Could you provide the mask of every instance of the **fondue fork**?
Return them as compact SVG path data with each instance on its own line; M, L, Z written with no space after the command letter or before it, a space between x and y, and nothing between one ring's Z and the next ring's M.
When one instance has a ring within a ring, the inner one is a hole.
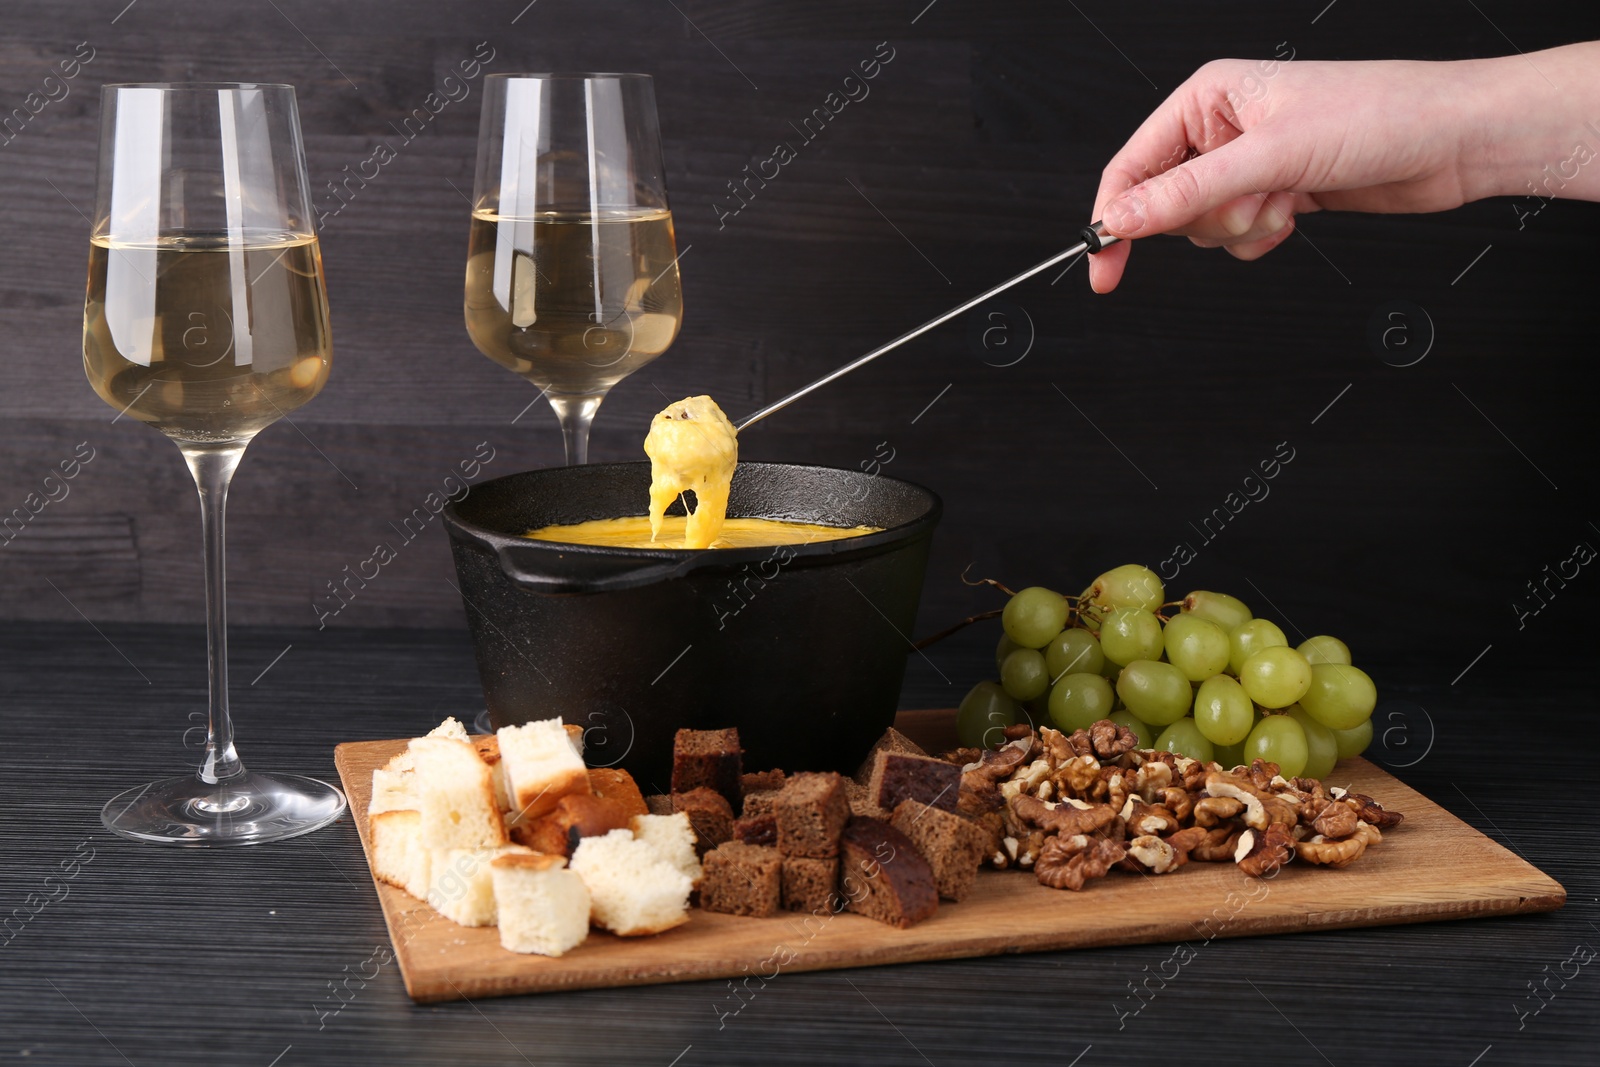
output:
M752 413L736 424L736 430L740 432L769 415L782 409L827 384L865 365L896 348L1026 280L1057 265L1080 255L1097 253L1121 239L1106 233L1102 222L1096 221L1081 230L1077 244L931 319L874 350L838 368L794 392Z

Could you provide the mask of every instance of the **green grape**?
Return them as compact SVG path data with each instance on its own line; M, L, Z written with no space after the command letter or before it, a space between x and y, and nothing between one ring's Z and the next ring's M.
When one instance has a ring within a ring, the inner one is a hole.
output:
M1311 684L1312 667L1298 651L1282 646L1274 646L1261 649L1248 657L1240 669L1238 678L1245 691L1255 703L1270 709L1286 708L1305 695Z
M1069 610L1065 596L1043 587L1028 587L1017 592L1006 604L1002 613L1002 621L1005 632L1020 647L1040 649L1065 627Z
M1230 647L1229 670L1238 677L1243 663L1252 655L1266 647L1287 647L1287 640L1281 629L1266 619L1250 619L1232 630L1229 635Z
M1201 733L1193 719L1185 717L1167 726L1155 741L1154 748L1171 752L1204 762L1211 761L1215 755L1214 745Z
M1007 655L1021 646L1016 643L1007 635L1003 633L997 645L995 655L996 671L998 674Z
M1125 665L1136 660L1158 660L1164 652L1164 638L1160 621L1153 613L1140 609L1128 609L1115 612L1108 617L1100 633L1102 651L1107 660L1120 665Z
M1080 729L1086 729L1095 722L1109 717L1113 707L1114 696L1111 684L1098 674L1080 672L1066 674L1051 687L1049 702L1049 715L1057 728L1068 733Z
M1123 670L1117 683L1116 691L1133 714L1150 724L1164 726L1184 717L1191 707L1193 694L1188 680L1176 666L1151 659L1140 659L1129 663Z
M1181 611L1214 622L1227 633L1253 618L1251 611L1243 602L1232 596L1203 590L1190 592L1181 603Z
M1065 630L1052 639L1044 648L1047 669L1052 680L1057 679L1065 674L1079 672L1099 674L1105 661L1098 639L1084 628L1075 627Z
M1155 733L1150 725L1139 719L1130 712L1125 710L1120 710L1112 713L1108 716L1110 720L1129 729L1136 735L1138 748L1143 749L1151 749L1154 745Z
M1000 674L1002 685L1008 695L1019 701L1031 700L1043 694L1049 687L1049 679L1044 654L1032 648L1017 648L1009 654L1002 665Z
M1310 638L1299 645L1297 649L1311 664L1326 663L1351 664L1352 660L1349 648L1344 642L1337 638L1325 635L1318 635Z
M1165 593L1163 585L1158 576L1148 568L1137 564L1128 564L1113 568L1099 576L1086 592L1093 603L1101 608L1114 609L1136 608L1153 612L1163 604Z
M1214 745L1215 754L1213 759L1225 769L1229 769L1247 764L1244 756L1245 748L1245 741L1232 745Z
M1308 778L1325 779L1332 770L1338 758L1337 741L1332 731L1311 717L1298 705L1291 705L1286 713L1300 725L1306 740L1308 756L1301 774Z
M1337 745L1337 754L1339 759L1347 759L1362 754L1371 742L1374 729L1370 718L1356 726L1346 730L1331 730Z
M1191 682L1202 682L1221 673L1228 667L1230 648L1228 633L1215 623L1195 615L1179 614L1168 621L1164 629L1164 644L1167 660L1181 670Z
M1247 764L1256 757L1276 763L1285 779L1300 776L1304 771L1309 755L1306 735L1298 723L1287 714L1266 715L1254 728L1245 742L1242 763Z
M1016 702L1006 694L1000 684L994 681L981 681L970 690L959 705L957 719L958 738L964 747L987 748L995 747L1003 742L1003 728L1017 723L1019 716L1019 709Z
M1219 675L1202 682L1195 694L1193 716L1197 727L1203 735L1215 745L1230 746L1242 744L1255 724L1256 714L1252 701L1238 681L1227 675Z
M1370 677L1362 670L1351 665L1326 663L1312 665L1310 687L1300 700L1301 705L1311 716L1331 729L1340 730L1352 729L1369 718L1376 704L1376 688Z

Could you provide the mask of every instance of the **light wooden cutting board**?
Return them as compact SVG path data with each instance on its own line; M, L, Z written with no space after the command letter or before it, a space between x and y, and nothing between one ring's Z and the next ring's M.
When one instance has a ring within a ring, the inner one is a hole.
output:
M971 897L959 904L941 903L937 916L904 931L850 913L817 917L790 912L762 919L693 911L690 923L656 937L623 939L595 930L586 942L559 959L517 954L501 949L496 928L464 928L436 914L426 904L387 884L374 883L409 995L417 1002L719 978L770 980L780 973L1110 945L1179 941L1440 920L1552 910L1563 906L1567 895L1559 883L1366 760L1344 761L1328 781L1373 796L1387 808L1405 813L1405 822L1345 871L1292 863L1271 880L1253 880L1228 863L1192 863L1165 877L1116 872L1077 893L1044 888L1026 871L982 871ZM334 756L370 864L368 807L372 771L409 743L400 739L341 744ZM953 711L903 712L895 725L933 750L953 747Z

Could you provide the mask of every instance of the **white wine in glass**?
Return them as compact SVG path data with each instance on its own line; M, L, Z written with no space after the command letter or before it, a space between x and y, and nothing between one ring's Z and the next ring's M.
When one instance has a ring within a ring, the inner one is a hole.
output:
M189 234L165 237L142 246L96 238L91 241L88 294L85 312L85 366L92 385L107 403L181 441L225 441L250 437L315 396L327 380L331 350L316 238L285 233L250 235L249 241L233 247L225 234ZM245 328L236 330L235 279L249 278ZM236 357L241 345L249 347L247 363Z
M617 382L665 352L677 335L683 312L672 218L667 203L651 78L637 74L491 75L485 81L474 204L470 227L464 308L468 334L483 354L542 389L562 425L567 463L586 463L590 423L604 396Z
M169 436L183 454L199 490L204 544L209 678L209 716L205 757L197 772L132 788L105 804L101 820L110 831L138 840L185 845L248 845L291 837L325 826L345 811L344 794L325 782L300 776L247 770L235 749L228 699L224 508L233 473L254 435L315 396L328 378L331 353L326 293L312 215L294 92L290 86L231 83L168 83L104 86L97 204L91 237L84 321L84 365L92 386L109 405Z

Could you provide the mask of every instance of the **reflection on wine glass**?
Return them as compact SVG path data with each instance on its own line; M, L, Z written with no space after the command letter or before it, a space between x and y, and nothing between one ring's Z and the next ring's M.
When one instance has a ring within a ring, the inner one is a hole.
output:
M485 78L464 304L467 332L483 354L542 388L562 425L567 463L586 463L590 425L602 399L617 382L662 354L674 341L683 315L672 218L667 203L652 79L640 74L506 74Z
M97 202L91 239L84 321L84 365L92 386L109 405L165 433L181 450L199 489L203 525L209 664L209 715L205 758L197 773L142 785L110 800L101 813L108 830L140 840L191 845L251 844L294 836L326 825L346 809L341 791L316 779L246 770L235 749L228 707L225 570L225 504L230 481L247 445L258 432L315 396L328 378L331 352L326 295L310 203L294 90L285 84L173 83L104 86Z

